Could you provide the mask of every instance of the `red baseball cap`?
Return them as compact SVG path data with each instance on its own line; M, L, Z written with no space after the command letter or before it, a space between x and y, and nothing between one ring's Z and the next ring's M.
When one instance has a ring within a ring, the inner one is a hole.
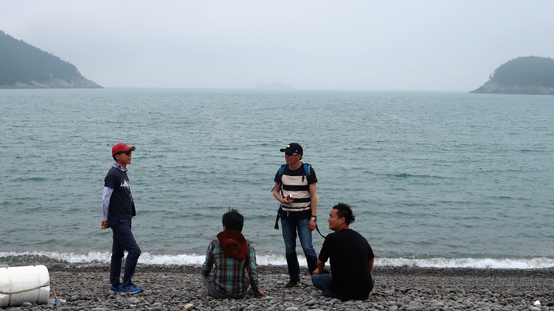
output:
M124 143L116 143L112 148L112 156L120 152L131 151L135 151L135 146L129 146Z

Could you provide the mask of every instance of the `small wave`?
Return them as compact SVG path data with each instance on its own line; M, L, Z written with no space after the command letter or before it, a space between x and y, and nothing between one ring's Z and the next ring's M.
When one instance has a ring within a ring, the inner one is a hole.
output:
M398 266L438 268L458 268L497 269L533 269L554 268L554 259L542 257L541 258L521 259L502 259L484 258L480 259L472 258L452 258L454 259L442 258L416 259L398 258L390 258L376 259L375 265L388 266Z
M12 179L11 182L42 182L47 180L47 178L41 177L20 177L18 178Z
M451 177L440 176L436 175L417 174L403 173L387 173L383 174L377 174L384 176L389 177L406 179L409 178L425 178L444 179L451 179Z
M501 259L485 258L481 259L473 258L438 258L420 259L398 258L376 258L374 266L410 267L433 268L466 268L489 269L535 269L554 268L554 258L538 257L540 258L520 259ZM79 264L109 264L111 255L111 252L90 252L86 254L51 252L0 252L0 263L11 264L44 264L46 265L56 263ZM140 255L139 264L164 265L202 265L206 255L194 254L160 255L148 253L144 253ZM257 255L257 264L264 266L273 265L286 266L286 259L281 255L269 254ZM306 267L306 259L300 255L298 259L301 266Z
M71 264L76 263L102 263L110 261L111 254L107 252L90 252L86 254L64 253L56 252L32 251L30 252L0 252L0 263L41 263L45 264L56 263L67 263Z

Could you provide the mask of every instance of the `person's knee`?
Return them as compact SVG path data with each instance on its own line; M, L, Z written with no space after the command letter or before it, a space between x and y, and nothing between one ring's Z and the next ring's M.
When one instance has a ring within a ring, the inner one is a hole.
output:
M128 250L128 257L136 257L138 258L141 254L141 249L138 247Z
M286 249L285 253L286 255L286 257L296 257L297 255L296 250L294 249Z
M316 256L316 254L315 250L312 245L302 245L302 248L305 254L308 256L308 255L314 257Z
M202 274L201 277L201 281L203 285L207 287L208 286L210 281L213 280L213 276L212 275L208 275L208 276Z
M320 274L313 274L311 278L312 282L313 285L317 288L321 290L324 290L325 288L324 284L325 282L324 277Z
M112 254L111 258L114 259L122 259L124 256L124 252L122 251L114 251L116 252L112 252Z
M285 244L285 250L287 255L294 254L296 253L296 244L286 243Z
M316 287L317 287L317 274L313 274L311 277L312 284Z
M292 245L296 246L296 238L298 238L294 235L288 235L284 234L283 237L284 241L286 245Z

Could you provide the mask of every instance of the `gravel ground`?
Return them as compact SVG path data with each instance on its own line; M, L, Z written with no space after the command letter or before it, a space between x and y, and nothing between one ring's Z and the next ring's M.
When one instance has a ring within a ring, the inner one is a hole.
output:
M342 301L325 297L312 285L308 275L302 275L301 283L292 289L285 289L284 285L289 281L285 266L260 266L258 271L261 288L268 295L262 299L248 296L244 299L214 299L206 295L206 291L200 283L200 266L167 266L139 265L133 281L137 286L145 288L144 292L128 297L109 293L109 266L68 266L57 264L49 267L51 286L51 295L64 296L67 302L59 306L29 304L19 307L8 307L3 310L125 310L273 310L277 311L312 310L472 310L554 310L554 269L520 270L494 269L454 269L395 267L376 267L374 271L376 285L367 301ZM542 305L533 305L538 299Z

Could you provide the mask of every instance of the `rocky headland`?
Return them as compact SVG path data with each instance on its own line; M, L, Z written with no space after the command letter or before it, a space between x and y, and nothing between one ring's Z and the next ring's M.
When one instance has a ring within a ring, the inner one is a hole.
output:
M471 93L517 94L554 95L554 60L550 58L530 56L528 57L521 57L511 60L497 68L490 76L488 81L483 85L477 89L470 92Z
M17 40L0 30L0 88L6 89L23 88L102 88L100 85L84 77L73 64L63 60L52 54L28 44L21 40Z

